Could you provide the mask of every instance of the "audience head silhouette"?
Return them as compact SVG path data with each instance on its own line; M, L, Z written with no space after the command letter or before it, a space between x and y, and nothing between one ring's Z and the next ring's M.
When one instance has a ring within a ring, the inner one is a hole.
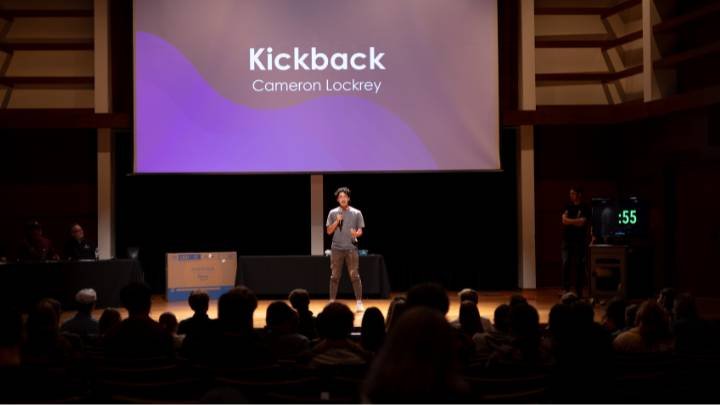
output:
M469 288L465 288L458 293L458 297L460 302L469 301L477 305L479 301L479 296L477 291Z
M605 320L606 324L611 331L622 330L626 327L625 319L626 303L623 299L619 298L613 298L608 302L605 315Z
M121 291L120 295L122 304L128 311L130 317L143 316L149 316L151 305L151 290L146 284L138 282L133 282L124 287Z
M250 330L253 326L253 314L257 306L257 299L253 291L244 286L239 286L223 294L218 301L218 318L226 329L237 329Z
M414 286L407 292L407 301L408 307L413 308L420 306L422 306L437 310L443 315L447 314L449 307L449 300L446 292L444 288L438 284L434 283L425 283Z
M641 335L646 344L651 345L664 339L667 339L670 335L669 322L668 315L664 308L660 306L660 304L653 300L648 300L642 303L637 314L637 324Z
M295 310L300 311L305 311L309 310L310 298L309 292L304 289L294 289L289 293L288 299L291 305Z
M398 322L395 328L391 331L385 344L379 353L366 380L364 394L367 400L374 403L434 403L440 403L461 401L467 391L460 374L458 359L454 347L454 336L452 328L437 308L418 306L408 310Z
M106 308L103 312L98 321L98 332L100 336L102 336L115 327L120 324L122 319L119 311L113 308Z
M283 334L288 333L294 333L297 331L299 319L297 314L289 305L282 301L275 301L269 305L266 311L266 320L267 326L271 332Z
M164 312L166 313L161 314L158 320L159 324L169 333L172 334L177 333L178 323L177 317L173 313L169 312Z
M190 293L188 299L188 303L193 312L197 314L206 314L209 308L209 302L210 298L208 294L203 290L195 290Z
M483 333L484 331L479 311L477 307L477 304L471 301L463 301L460 306L459 315L459 321L462 331L472 337L475 333Z
M405 297L399 296L395 296L392 300L388 309L386 321L386 330L388 331L396 325L397 321L405 311L407 308L407 302Z
M385 338L385 320L380 310L376 307L369 307L363 315L361 326L361 341L363 348L372 352L376 352L381 346Z
M29 311L26 325L27 331L27 336L28 340L43 340L47 338L57 336L59 329L59 315L58 310L53 300L44 299L40 301Z
M336 340L345 339L349 337L352 331L354 320L354 314L349 307L344 304L338 302L334 302L327 305L318 316L318 331L321 337L330 340Z

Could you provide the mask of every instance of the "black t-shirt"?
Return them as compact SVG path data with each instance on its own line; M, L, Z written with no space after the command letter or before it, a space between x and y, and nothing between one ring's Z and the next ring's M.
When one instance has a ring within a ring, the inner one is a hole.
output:
M73 260L90 260L95 259L95 246L90 242L84 239L79 241L71 238L66 242L64 253L66 259Z
M590 216L590 208L586 205L581 203L577 205L576 204L568 203L563 210L563 213L567 212L567 219L574 219L585 218L586 220L585 224L580 227L572 225L563 225L563 238L565 241L583 243L586 241L587 228L589 224Z

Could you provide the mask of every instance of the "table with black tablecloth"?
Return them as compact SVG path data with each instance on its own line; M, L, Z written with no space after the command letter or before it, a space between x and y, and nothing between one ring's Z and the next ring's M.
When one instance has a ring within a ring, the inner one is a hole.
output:
M39 299L48 297L58 299L63 305L63 309L72 309L74 305L74 296L81 288L93 288L97 293L98 298L97 307L117 307L121 306L120 297L120 291L124 286L133 281L143 281L143 275L140 265L136 260L122 259L115 260L39 262L8 263L0 265L0 289L4 299L9 299L26 309Z
M250 288L259 296L286 296L292 290L296 288L303 288L313 295L327 295L329 291L330 267L330 258L325 256L238 256L237 284L243 284ZM363 295L367 297L379 297L388 298L390 291L390 287L384 259L381 255L368 255L359 257L359 271L362 279L363 289ZM346 266L342 274L338 298L353 298L352 289Z

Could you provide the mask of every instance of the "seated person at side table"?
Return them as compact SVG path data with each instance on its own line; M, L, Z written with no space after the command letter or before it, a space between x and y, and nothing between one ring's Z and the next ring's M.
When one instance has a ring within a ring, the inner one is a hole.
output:
M56 252L51 241L43 236L43 231L41 225L36 221L31 221L26 224L26 236L20 243L17 256L19 261L34 261L59 260L59 256Z
M70 232L71 236L64 245L64 258L68 260L94 260L96 257L96 250L94 244L86 239L85 238L83 228L77 223L72 225Z

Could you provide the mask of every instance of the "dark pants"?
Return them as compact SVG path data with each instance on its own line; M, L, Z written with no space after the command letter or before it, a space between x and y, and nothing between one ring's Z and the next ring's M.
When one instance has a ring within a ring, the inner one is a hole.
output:
M331 266L330 289L330 300L335 300L337 295L339 283L343 266L346 263L352 284L356 300L362 300L362 285L359 273L359 257L357 249L347 250L332 249L331 254Z
M562 282L564 291L570 291L573 277L575 280L575 287L577 295L581 297L586 283L586 243L583 241L572 241L564 240L562 244Z

